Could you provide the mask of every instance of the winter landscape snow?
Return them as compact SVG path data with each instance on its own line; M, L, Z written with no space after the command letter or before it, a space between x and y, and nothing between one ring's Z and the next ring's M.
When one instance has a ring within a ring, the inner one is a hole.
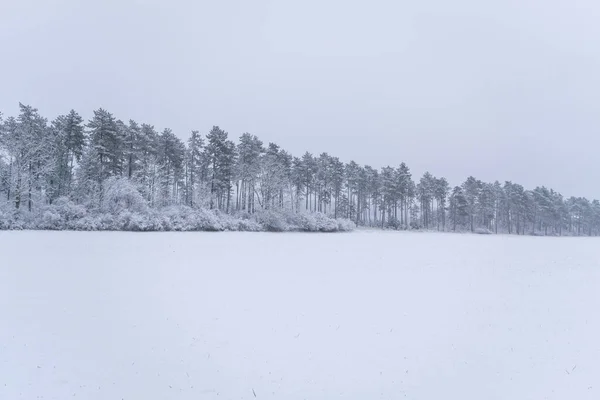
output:
M0 399L270 399L596 399L600 397L600 326L598 310L600 303L600 251L595 238L555 238L368 231L334 234L224 232L220 233L168 233L0 231Z

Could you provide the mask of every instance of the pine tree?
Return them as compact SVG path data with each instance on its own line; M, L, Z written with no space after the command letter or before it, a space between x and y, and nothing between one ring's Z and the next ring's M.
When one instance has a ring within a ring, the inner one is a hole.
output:
M429 224L432 219L433 209L433 203L435 184L435 178L428 172L426 172L421 179L417 187L417 190L420 202L421 208L421 217L422 225L425 229L429 229Z
M414 185L414 183L412 180L412 176L408 167L405 163L401 163L397 170L398 183L397 184L399 192L399 196L401 204L401 222L406 228L408 225L408 211L409 193Z
M171 130L167 128L162 133L159 138L158 157L160 192L160 203L163 205L175 204L179 202L180 190L182 184L183 174L183 164L185 153L185 145Z
M346 218L351 219L356 214L356 210L358 207L358 201L355 205L356 196L358 193L358 187L360 175L360 167L355 161L350 161L345 167L346 187L348 202L347 213Z
M331 158L331 177L332 187L335 205L334 210L334 218L338 218L338 205L340 201L340 196L342 192L345 178L344 173L344 164L336 157Z
M434 184L434 195L436 199L437 207L437 212L438 216L437 220L438 224L438 231L440 228L440 221L444 232L446 229L446 201L450 189L447 181L444 177L439 179L435 179Z
M263 143L255 136L245 132L240 138L237 148L238 156L235 173L236 173L236 180L240 181L238 184L237 208L252 213L255 211L255 205L256 183L261 169L260 162L260 157L264 152Z
M382 169L380 177L381 187L381 202L380 206L381 214L381 220L382 228L385 227L386 219L386 213L388 220L388 224L393 223L393 217L390 212L391 208L391 204L393 203L396 183L395 180L396 177L394 168L387 166Z
M197 187L204 175L202 170L205 165L203 157L204 140L198 131L193 131L188 141L186 162L187 176L188 178L186 194L186 203L193 207L196 205L196 199L198 191Z
M367 221L369 226L378 225L378 215L377 211L381 196L381 190L382 184L379 172L375 169L369 166L365 166L364 168L367 184L366 183L367 201L366 205L367 215Z
M207 136L207 144L204 152L210 171L210 191L211 195L210 204L210 208L214 208L216 203L217 209L228 210L230 201L232 184L231 183L234 176L236 157L236 149L235 144L227 139L228 134L215 125Z
M285 163L286 157L282 157L280 147L273 143L269 143L267 150L260 158L260 171L259 175L261 200L260 201L263 209L267 209L272 208L277 205L282 205L282 199L279 198L283 191L288 177L287 165Z
M98 171L99 175L93 178L100 182L111 176L122 176L123 168L124 140L124 133L119 128L115 119L112 114L101 108L94 112L94 118L88 124L88 131L91 145L98 157L100 170Z
M139 182L143 193L147 201L154 205L156 193L156 188L158 179L159 165L159 136L154 127L148 124L142 124L138 146L139 170L134 171L136 181Z
M481 189L482 183L474 178L475 177L470 176L462 185L465 197L467 201L467 210L469 215L470 227L471 232L474 232L475 228L475 219L478 211L477 206L478 206L477 201Z
M129 119L129 125L124 129L125 133L124 144L123 142L124 148L126 167L126 175L129 179L133 179L135 174L140 167L141 146L142 138L142 128L134 121Z
M14 138L17 149L17 164L18 174L15 207L19 209L22 199L24 185L27 191L27 205L30 213L33 209L35 199L39 202L45 201L42 194L45 190L48 178L54 170L54 156L56 149L45 118L40 116L37 109L19 103L20 112Z
M85 149L75 174L76 179L73 191L73 196L77 202L85 205L87 209L91 210L100 209L102 198L102 185L103 181L100 179L102 172L102 168L100 162L100 158L94 146L87 146Z
M58 117L52 122L52 126L56 141L56 172L57 186L56 195L61 196L65 196L70 193L74 175L75 162L80 162L83 154L85 143L85 136L83 122L83 118L72 109L67 115L62 115Z
M311 197L317 166L316 161L310 152L306 152L303 156L301 160L301 166L302 184L304 188L305 202L306 204L305 209L309 212L312 208L312 201Z
M457 185L453 190L450 196L450 202L449 207L450 211L449 216L450 216L450 220L453 226L453 231L457 231L456 230L457 225L462 227L466 225L466 222L469 217L469 205L466 196L464 195L463 188Z
M486 230L491 231L494 220L494 189L493 185L485 183L480 183L480 189L477 196L477 211L479 218L478 218L481 224Z

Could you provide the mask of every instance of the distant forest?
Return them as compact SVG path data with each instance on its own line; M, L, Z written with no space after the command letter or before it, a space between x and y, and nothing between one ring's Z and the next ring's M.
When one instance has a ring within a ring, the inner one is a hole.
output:
M163 213L177 214L183 227L187 217L200 210L206 218L233 218L237 221L248 221L247 229L258 230L262 227L285 230L286 222L272 222L279 217L291 224L295 214L318 214L327 221L342 219L351 220L358 226L392 229L417 229L487 233L551 235L598 235L600 231L600 201L578 197L564 198L560 193L542 186L529 190L511 181L486 183L470 176L460 185L452 187L445 178L426 173L416 180L405 163L378 169L351 161L346 163L329 154L293 156L274 143L265 144L255 135L243 133L235 143L224 130L216 126L204 135L195 130L185 143L168 128L159 133L152 125L120 120L104 109L97 109L88 123L74 110L49 122L33 107L21 104L17 117L0 116L0 228L61 228L102 229L102 219L122 217L123 221L106 225L114 229L161 230L147 220L139 221L145 215L159 216ZM78 220L85 220L87 224L68 225ZM94 222L90 216L103 216ZM234 224L233 229L246 229Z

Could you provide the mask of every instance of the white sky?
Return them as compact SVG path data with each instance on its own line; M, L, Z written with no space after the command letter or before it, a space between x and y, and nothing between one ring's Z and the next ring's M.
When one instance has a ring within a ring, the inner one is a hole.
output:
M201 1L116 0L98 1L66 0L0 0L0 110L7 115L17 114L19 101L35 106L49 119L74 108L87 119L100 106L122 119L154 124L159 130L168 127L185 140L193 128L207 134L212 125L219 125L235 139L246 130L267 142L274 141L297 156L308 150L316 154L325 151L342 159L378 167L406 162L418 176L426 170L437 176L444 176L455 186L471 174L482 180L512 180L530 188L540 184L552 187L568 196L600 197L600 170L597 163L600 103L600 4L593 0L453 0L396 1L310 0L297 1L237 0Z

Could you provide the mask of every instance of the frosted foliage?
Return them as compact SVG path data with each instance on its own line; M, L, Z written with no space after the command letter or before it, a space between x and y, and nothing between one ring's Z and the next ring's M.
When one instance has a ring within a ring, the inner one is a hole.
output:
M112 230L137 231L294 231L326 232L351 231L356 225L351 221L343 219L334 219L319 213L311 214L296 214L291 212L271 211L259 212L255 214L241 214L232 215L215 210L182 206L171 206L159 209L152 209L146 206L142 196L131 190L132 186L123 180L115 183L106 191L104 212L89 213L83 205L79 205L66 198L60 198L36 212L11 212L0 208L0 229L20 230L25 229L94 231Z
M125 210L133 212L146 212L148 207L146 202L131 181L125 178L120 178L110 177L105 181L105 185L103 193L102 210L107 213L118 214Z

